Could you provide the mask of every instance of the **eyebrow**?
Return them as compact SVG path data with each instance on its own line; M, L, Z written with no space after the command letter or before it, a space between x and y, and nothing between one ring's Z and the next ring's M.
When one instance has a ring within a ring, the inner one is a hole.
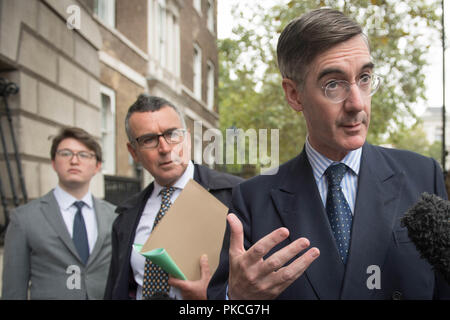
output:
M340 69L336 68L327 68L320 72L318 76L318 81L329 74L345 74L345 72ZM375 66L373 62L368 62L370 63L366 63L361 69L361 70L368 69L374 69Z
M140 139L144 137L155 137L161 135L157 133L146 133L148 134L144 134L134 139ZM161 133L161 134L165 134L178 129L182 129L181 128L173 127L174 128L170 128Z

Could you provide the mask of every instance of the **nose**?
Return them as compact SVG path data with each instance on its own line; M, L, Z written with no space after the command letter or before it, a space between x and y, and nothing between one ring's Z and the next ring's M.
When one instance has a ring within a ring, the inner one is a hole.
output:
M160 136L159 139L158 151L161 153L169 153L171 150L171 145L168 143L167 142L163 136Z
M365 99L369 99L371 98L364 95L356 84L352 84L349 89L349 94L344 104L345 109L349 112L358 112L364 110L365 103Z
M80 161L77 154L73 154L73 155L70 161L71 164L78 164Z

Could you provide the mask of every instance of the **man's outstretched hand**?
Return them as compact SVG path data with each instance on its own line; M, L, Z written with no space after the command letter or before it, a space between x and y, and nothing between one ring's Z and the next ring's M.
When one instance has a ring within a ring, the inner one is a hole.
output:
M289 236L289 231L285 228L279 228L258 241L250 248L246 251L244 248L244 239L243 226L241 222L234 214L231 213L226 217L230 227L229 269L228 290L228 297L231 299L274 299L282 292L293 282L300 277L313 261L320 255L320 251L314 247L310 249L287 266L283 266L294 257L310 245L309 240L305 238L299 238L273 254L265 260L263 258L270 250Z

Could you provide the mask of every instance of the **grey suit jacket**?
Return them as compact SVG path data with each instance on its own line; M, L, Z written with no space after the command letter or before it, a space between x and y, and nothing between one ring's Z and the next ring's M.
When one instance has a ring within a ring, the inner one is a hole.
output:
M94 247L86 265L82 263L62 217L52 190L44 196L17 208L12 212L5 239L3 270L2 299L26 299L30 288L30 299L102 299L105 287L111 256L111 228L115 217L113 205L94 197L94 210L97 218L98 236Z

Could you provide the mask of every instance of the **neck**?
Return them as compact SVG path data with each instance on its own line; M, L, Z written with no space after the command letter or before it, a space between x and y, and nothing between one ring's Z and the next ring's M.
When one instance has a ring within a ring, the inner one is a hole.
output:
M89 189L89 184L84 185L80 186L79 185L75 186L69 185L65 185L60 182L57 184L65 191L74 197L78 200L80 200L88 193Z

